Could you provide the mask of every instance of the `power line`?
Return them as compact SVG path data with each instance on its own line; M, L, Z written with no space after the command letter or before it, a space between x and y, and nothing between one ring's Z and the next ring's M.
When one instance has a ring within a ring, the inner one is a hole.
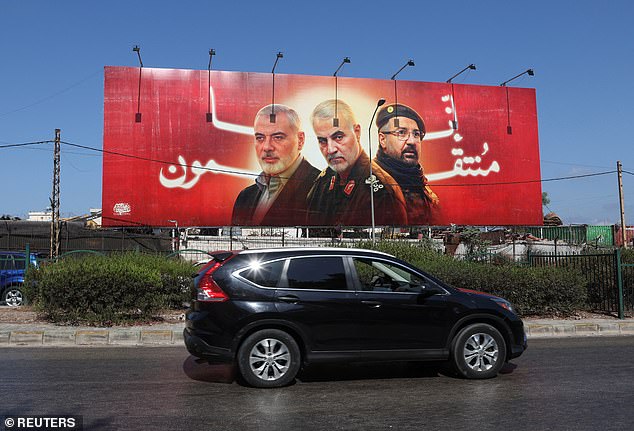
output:
M451 187L505 185L520 184L539 183L575 179L612 174L616 172L615 170L588 174L542 179L503 182L472 184L431 184L435 187ZM177 163L170 161L155 159L95 148L62 141L62 144L84 149L141 160L164 164L168 164L174 166L193 168L193 165ZM197 169L201 169L213 172L248 175L249 176L258 176L258 174L234 170L224 169L210 168L203 166L196 166ZM398 185L396 182L390 185Z
M589 165L574 163L558 162L541 159L540 162L543 163L569 166L580 167L599 168L602 169L608 169L610 168L606 166L590 165Z
M96 148L64 141L61 141L62 144L77 148L125 157L140 160L169 165L182 167L202 169L206 171L233 174L238 174L248 176L258 176L258 174L235 170L225 169L209 168L205 166L195 166L188 164L175 163L175 162L139 156ZM616 169L602 172L578 175L542 179L500 182L469 184L440 184L430 183L435 187L465 187L482 186L505 185L540 183L585 178L606 175L616 173ZM4 148L19 147L54 142L50 140L15 144L1 145L0 149ZM623 170L623 172L633 176L634 173ZM390 185L399 185L396 183Z
M0 145L0 149L16 147L21 147L33 145L37 145L47 143L51 143L55 142L51 140L47 140L45 141L30 142L24 143L10 144L4 145Z
M62 144L93 151L101 152L107 154L117 155L123 157L131 158L146 161L176 166L201 169L206 171L233 174L239 174L249 176L256 176L260 175L249 172L225 169L209 168L205 166L195 166L188 164L174 163L176 162L149 158L145 157L112 151L91 147L85 146L64 141L61 141Z
M72 89L73 88L78 86L88 80L101 73L102 71L100 68L99 70L85 78L57 92L36 101L28 105L6 112L0 113L0 118L1 118L10 114L24 110L44 102L49 100Z
M543 179L529 180L517 181L501 182L491 183L469 184L430 184L436 187L445 187L449 186L453 187L470 186L481 186L502 185L523 184L536 183L540 183L556 181L575 179L598 176L616 173L616 170L612 170L610 171L600 172L596 173L580 175L561 177Z

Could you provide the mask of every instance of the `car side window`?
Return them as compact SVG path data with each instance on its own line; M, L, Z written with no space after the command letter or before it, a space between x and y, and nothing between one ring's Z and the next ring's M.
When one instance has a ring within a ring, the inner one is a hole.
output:
M387 292L402 292L421 293L427 284L426 280L416 274L384 261L365 258L353 258L353 261L362 291Z
M20 270L25 270L26 268L26 259L20 256L13 256L15 269Z
M12 255L4 255L0 256L0 269L3 270L9 271L10 270L14 270L15 266L14 259Z
M247 270L241 272L240 275L244 278L260 286L267 287L275 287L278 285L284 266L284 260L277 261L261 264L256 263L251 265Z
M289 263L287 275L288 288L329 290L347 290L346 277L342 257L324 256L322 257L292 258Z

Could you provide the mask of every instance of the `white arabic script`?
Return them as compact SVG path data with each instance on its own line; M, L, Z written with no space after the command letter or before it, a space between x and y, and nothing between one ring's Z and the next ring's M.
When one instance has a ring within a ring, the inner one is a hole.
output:
M159 180L162 185L167 188L174 188L191 189L199 180L202 175L208 172L219 173L241 177L257 176L257 173L244 171L240 172L236 171L232 168L220 165L211 159L204 165L198 160L194 161L190 167L183 156L178 156L178 164L169 166L167 171L171 174L175 174L180 166L182 170L182 176L172 179L167 178L163 173L163 168L160 169ZM191 173L193 177L187 182L188 173L187 168L191 168Z
M456 159L452 170L444 172L428 174L426 176L429 181L436 181L450 178L456 176L488 176L491 172L500 173L500 164L496 161L492 161L487 169L479 168L473 168L467 165L481 164L482 158L489 150L489 145L485 142L483 145L483 151L480 155L460 157ZM463 156L465 151L461 148L452 148L451 154L455 156Z

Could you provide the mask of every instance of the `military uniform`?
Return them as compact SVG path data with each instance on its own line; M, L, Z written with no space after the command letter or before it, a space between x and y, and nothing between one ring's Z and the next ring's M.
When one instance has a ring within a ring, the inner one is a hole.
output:
M365 152L361 152L360 156L352 167L348 177L343 184L339 174L330 168L324 169L316 180L308 195L308 210L306 224L313 226L371 226L370 169L371 162L373 173L376 179L372 187L374 197L375 225L403 226L407 224L406 206L404 197L398 186L395 187L396 181L377 164L371 161Z
M400 188L405 199L407 211L408 225L432 225L436 223L437 216L439 208L439 200L437 196L427 184L427 181L423 174L422 167L418 164L414 166L408 166L396 159L390 157L380 150L374 160L377 164L394 178L396 185Z

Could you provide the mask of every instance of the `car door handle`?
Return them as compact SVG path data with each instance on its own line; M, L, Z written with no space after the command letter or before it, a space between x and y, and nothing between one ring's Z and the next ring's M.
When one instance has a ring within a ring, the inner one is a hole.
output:
M286 295L284 296L279 296L277 299L284 302L295 304L299 302L299 297L298 297L294 295Z
M363 304L368 306L372 308L377 308L381 307L382 303L377 301L361 301L362 303Z

